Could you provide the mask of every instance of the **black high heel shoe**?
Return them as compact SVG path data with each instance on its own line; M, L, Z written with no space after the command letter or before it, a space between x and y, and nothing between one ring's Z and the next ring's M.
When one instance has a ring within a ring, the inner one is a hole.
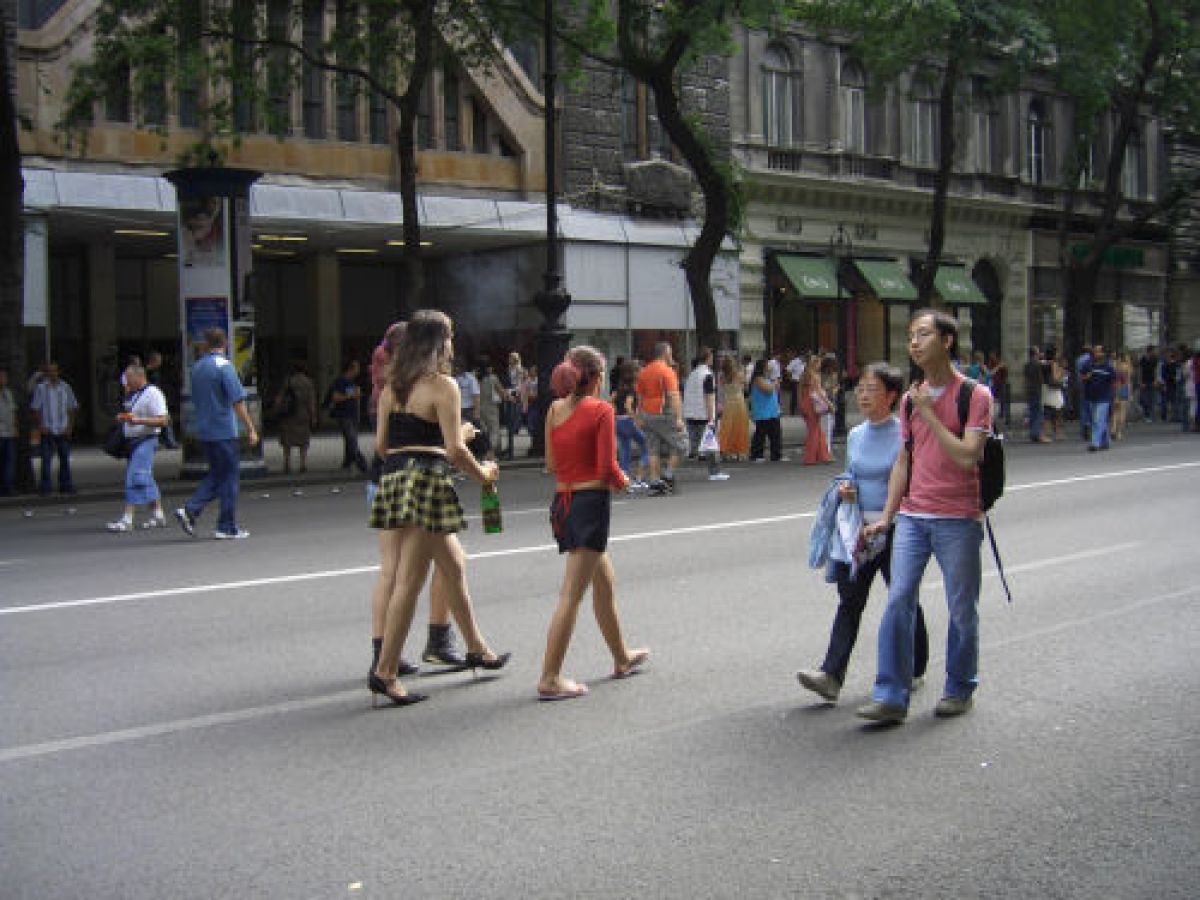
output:
M507 652L498 655L493 659L486 659L482 652L468 652L465 657L465 665L472 670L473 676L477 668L487 671L496 671L501 669L510 661L511 653Z
M428 696L424 694L409 692L404 695L393 694L390 689L397 679L387 682L372 672L368 679L368 687L372 694L372 705L375 706L377 697L381 695L389 700L395 706L409 706L427 700Z

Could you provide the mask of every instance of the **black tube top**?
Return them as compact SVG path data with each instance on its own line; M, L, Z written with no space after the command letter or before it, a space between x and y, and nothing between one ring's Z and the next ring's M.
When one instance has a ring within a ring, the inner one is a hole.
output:
M388 442L389 449L425 446L442 448L444 444L439 423L428 421L407 412L391 412L389 415Z

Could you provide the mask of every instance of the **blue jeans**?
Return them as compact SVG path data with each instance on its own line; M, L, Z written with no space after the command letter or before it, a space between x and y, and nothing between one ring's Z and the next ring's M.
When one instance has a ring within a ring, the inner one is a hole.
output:
M1109 428L1109 414L1111 405L1111 401L1088 401L1091 415L1091 446L1097 448L1106 448L1110 445Z
M1027 398L1026 404L1028 413L1030 439L1034 441L1039 441L1043 435L1044 411L1040 397Z
M127 466L125 481L125 503L135 506L152 503L160 499L160 492L153 475L154 456L159 442L158 435L140 439L133 446Z
M67 493L74 490L70 462L71 443L69 437L63 434L53 434L43 431L40 444L41 466L40 493L47 494L51 492L51 479L50 475L53 458L57 453L59 462L58 483L60 492Z
M208 461L209 469L192 496L185 504L184 508L192 518L198 517L208 503L215 499L219 502L217 530L229 534L237 533L236 510L239 491L240 439L232 439L200 442Z
M978 683L978 602L982 570L980 550L983 533L982 522L968 519L918 518L901 514L897 517L893 542L888 602L880 627L878 642L878 671L873 692L876 702L907 709L913 675L914 636L918 590L929 557L934 556L942 573L949 612L944 696L966 699L972 695Z
M17 438L0 438L0 494L11 494L15 486L15 480L17 449Z
M644 469L649 463L648 447L646 437L633 418L629 416L617 416L616 421L616 435L618 443L618 461L621 469L628 477L632 477L631 467L632 445L636 443L640 449L640 464Z
M1094 432L1093 427L1093 402L1081 397L1079 416L1081 438L1086 441L1091 437Z

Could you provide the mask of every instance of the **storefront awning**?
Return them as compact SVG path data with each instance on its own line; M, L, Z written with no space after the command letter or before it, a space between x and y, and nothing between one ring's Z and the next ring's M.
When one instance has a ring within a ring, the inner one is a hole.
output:
M918 291L898 264L890 260L864 260L854 259L853 263L856 270L868 283L881 301L911 303L918 299Z
M781 270L801 297L807 300L834 300L838 298L838 280L833 263L830 259L822 257L811 257L796 255L780 254L775 257Z
M935 287L945 304L952 306L967 305L984 305L988 302L974 281L963 267L951 266L939 266L935 278Z

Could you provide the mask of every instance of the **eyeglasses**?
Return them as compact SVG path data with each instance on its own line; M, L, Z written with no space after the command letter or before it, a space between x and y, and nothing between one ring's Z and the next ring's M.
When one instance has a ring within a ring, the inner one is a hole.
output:
M923 329L911 332L910 331L909 338L910 343L927 339L938 334L936 330Z

